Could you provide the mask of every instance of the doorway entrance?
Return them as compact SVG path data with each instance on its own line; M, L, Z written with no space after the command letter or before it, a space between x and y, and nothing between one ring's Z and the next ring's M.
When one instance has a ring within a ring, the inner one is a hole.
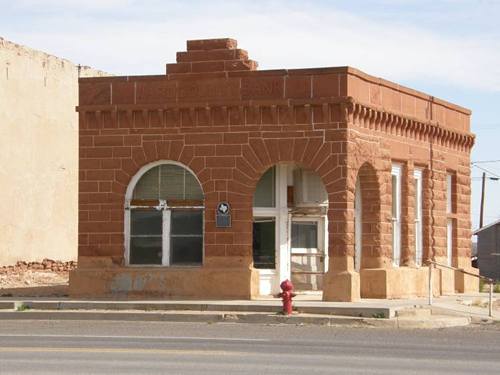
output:
M266 171L259 182L254 195L253 224L253 255L254 267L259 270L260 290L261 295L280 293L279 283L286 279L290 279L298 291L321 291L323 286L323 276L327 269L327 218L326 214L328 203L326 191L318 175L292 164L276 165Z

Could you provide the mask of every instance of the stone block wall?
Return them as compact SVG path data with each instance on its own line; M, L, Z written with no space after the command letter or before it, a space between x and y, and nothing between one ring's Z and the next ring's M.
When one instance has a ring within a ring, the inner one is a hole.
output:
M424 169L424 258L440 259L446 252L446 198L444 194L447 170L456 173L456 263L469 267L467 238L468 210L468 160L474 137L468 132L470 111L429 96L365 74L349 67L259 71L232 39L189 41L187 51L177 54L177 64L167 64L167 75L136 77L87 78L80 80L79 133L80 166L79 187L79 269L72 273L72 292L91 294L95 291L101 293L189 295L225 280L223 290L212 288L212 297L250 298L257 295L256 272L252 266L252 199L256 184L267 168L281 162L295 163L319 173L328 193L329 273L325 278L324 298L331 300L354 300L377 284L384 286L374 294L396 299L403 289L386 283L411 283L410 294L419 296L426 272L416 269L414 263L414 234L413 170L417 167ZM197 285L184 288L178 283L163 290L158 285L179 275L179 268L165 267L154 271L158 282L142 290L127 289L126 285L136 285L133 278L142 278L145 270L133 270L124 263L124 209L125 191L140 168L158 160L177 161L192 170L202 185L205 201L203 266L185 272ZM403 178L402 233L402 267L392 271L391 199L391 166L394 161L403 164ZM366 217L362 265L373 284L363 288L363 273L353 271L354 243L354 195L358 173L361 179ZM232 207L232 228L216 228L215 209L219 201L228 201ZM131 280L126 283L116 283L125 273ZM447 281L446 290L455 288Z

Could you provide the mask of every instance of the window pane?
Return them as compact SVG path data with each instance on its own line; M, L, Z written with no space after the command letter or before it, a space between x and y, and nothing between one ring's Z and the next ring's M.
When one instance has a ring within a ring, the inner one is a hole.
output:
M185 173L185 199L188 200L203 200L203 194L200 185L195 177L190 172L186 170Z
M176 165L162 165L160 173L160 199L166 199L164 200L173 199L185 199L184 194L184 174L185 170L181 167Z
M131 210L131 235L162 235L162 211L152 210Z
M275 166L266 171L259 181L257 185L256 190L254 194L254 201L253 203L254 207L275 207Z
M447 213L452 213L453 208L452 205L452 187L453 179L451 174L447 174L446 184L447 188Z
M175 236L177 237L171 237L171 249L170 260L171 264L175 265L190 264L201 264L202 260L202 247L203 239L201 236L195 237Z
M393 256L393 263L396 267L400 265L400 248L399 229L398 222L394 221L392 223L392 236Z
M187 234L192 235L202 235L203 227L203 211L199 210L172 210L171 215L171 235L183 235Z
M153 236L151 237L131 237L130 248L130 264L162 264L162 236Z
M397 177L396 175L392 175L392 216L393 218L397 218L397 202L398 189L397 184Z
M292 248L317 248L317 222L293 222L292 225L292 238L291 242L292 244Z
M135 187L133 195L134 199L159 199L159 167L155 167L146 172L140 179Z
M320 176L316 173L311 171L303 171L302 178L306 180L306 186L307 194L305 198L304 196L306 202L323 204L328 203L328 196L325 188Z
M452 219L448 219L447 222L447 262L448 266L452 266L453 246L453 223Z
M414 194L415 200L414 204L415 210L415 218L419 218L420 211L419 210L420 203L419 200L419 193L420 195L419 188L419 184L418 179L415 178L414 181Z
M421 170L414 179L415 193L415 248L416 264L421 267L422 263L423 255L423 251L422 244L423 246L422 231L422 175Z
M255 268L268 269L275 269L275 255L276 251L275 244L275 229L276 227L274 218L265 218L263 219L256 219L253 224L253 259Z

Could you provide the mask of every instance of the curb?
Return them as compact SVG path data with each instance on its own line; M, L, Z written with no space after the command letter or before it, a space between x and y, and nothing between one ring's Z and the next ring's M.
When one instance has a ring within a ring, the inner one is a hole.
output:
M27 310L23 311L0 311L0 320L87 320L126 321L167 322L211 323L232 323L310 325L318 325L336 327L367 328L429 329L463 326L470 324L471 319L462 317L436 316L429 319L397 318L386 319L379 318L345 317L339 316L297 315L287 316L263 313L217 312L205 312L195 313L174 311L170 312L122 311L48 311Z
M397 319L398 328L403 329L435 329L457 327L462 327L467 326L471 323L471 319L468 317L455 317L440 315L435 315L428 319Z
M229 312L252 313L278 313L282 311L282 307L278 305L256 304L243 305L239 304L197 303L159 302L155 303L141 302L75 301L37 301L26 299L21 299L10 301L0 301L0 310L16 309L20 306L25 306L32 310L69 311L77 310L82 311L122 311L129 310L150 312L153 311L192 311L197 313L204 312ZM391 318L396 317L396 309L388 307L341 307L319 306L303 306L299 304L294 306L294 310L300 314L308 314L336 316L372 318L374 317Z
M24 311L4 311L0 312L0 320L95 320L118 321L146 321L150 322L154 321L163 322L230 323L276 324L309 325L340 326L397 328L397 323L396 319L361 318L334 316L313 316L295 315L289 316L260 313L223 312L207 313L165 312L147 312L127 311L115 312L93 311L40 311L26 310Z

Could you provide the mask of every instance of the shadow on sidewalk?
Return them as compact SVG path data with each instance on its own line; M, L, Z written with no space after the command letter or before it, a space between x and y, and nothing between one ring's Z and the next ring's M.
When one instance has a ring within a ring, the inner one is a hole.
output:
M69 284L57 284L59 285L44 286L32 287L10 288L0 288L0 297L67 297L69 290Z

